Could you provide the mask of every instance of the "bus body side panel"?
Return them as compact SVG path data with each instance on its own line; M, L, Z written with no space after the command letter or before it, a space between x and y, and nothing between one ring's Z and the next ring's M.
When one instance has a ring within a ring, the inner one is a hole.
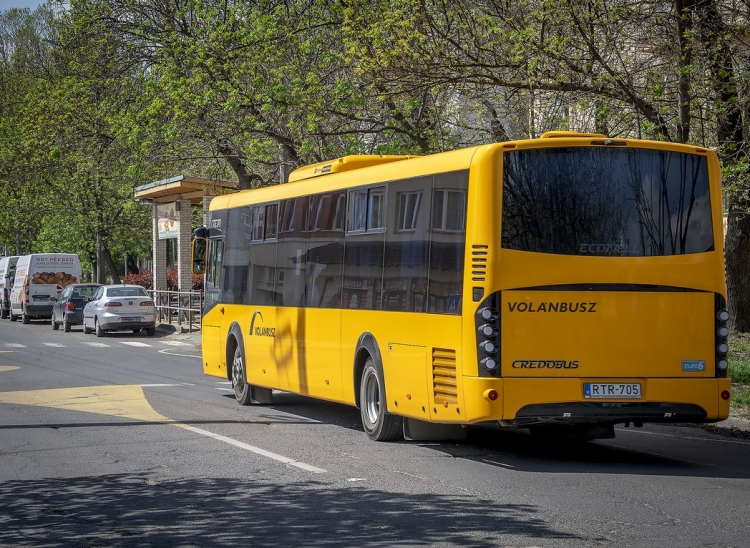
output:
M444 423L461 423L465 421L463 390L463 377L458 373L463 357L461 351L461 316L418 313L380 312L376 314L361 310L344 310L342 314L341 346L344 399L347 403L354 403L359 386L355 386L354 369L356 345L362 333L369 332L375 337L381 354L388 409L391 413L413 418Z
M503 377L525 377L670 378L713 378L715 373L714 324L714 294L706 292L582 291L503 291L501 306L501 364Z
M287 308L264 306L249 306L249 316L244 327L248 377L248 382L256 386L277 389L334 401L342 401L340 348L337 335L340 330L340 311L336 309L319 309Z

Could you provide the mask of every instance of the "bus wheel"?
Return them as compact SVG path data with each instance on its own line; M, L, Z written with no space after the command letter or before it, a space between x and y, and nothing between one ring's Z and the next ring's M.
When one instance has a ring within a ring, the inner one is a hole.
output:
M360 408L363 427L368 437L376 441L386 441L398 439L403 436L403 425L402 418L387 413L384 386L379 370L370 356L364 367L360 388Z
M251 401L251 388L247 381L244 353L239 342L235 349L232 366L232 383L234 390L236 400L242 405L250 405Z

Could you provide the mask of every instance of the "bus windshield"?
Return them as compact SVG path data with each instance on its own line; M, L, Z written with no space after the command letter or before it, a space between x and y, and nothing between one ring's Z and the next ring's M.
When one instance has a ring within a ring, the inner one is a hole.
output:
M606 256L664 256L706 252L714 249L707 162L704 156L671 151L633 148L568 147L508 151L504 155L502 215L502 247L514 250L565 255Z

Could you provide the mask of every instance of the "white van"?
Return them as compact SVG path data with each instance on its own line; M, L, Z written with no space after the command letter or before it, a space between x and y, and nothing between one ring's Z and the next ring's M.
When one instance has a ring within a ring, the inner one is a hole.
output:
M8 318L10 307L10 293L14 281L16 264L20 256L6 256L0 258L0 318L4 319Z
M74 254L48 253L21 256L16 263L16 271L14 283L10 296L10 320L15 322L20 315L24 324L29 322L31 318L51 318L54 302L50 298L57 298L60 292L68 285L79 282L81 275L81 270L78 256Z

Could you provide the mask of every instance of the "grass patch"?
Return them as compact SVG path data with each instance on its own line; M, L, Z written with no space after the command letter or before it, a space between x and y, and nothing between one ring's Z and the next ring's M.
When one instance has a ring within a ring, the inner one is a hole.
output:
M730 406L732 412L746 417L750 417L750 334L738 334L731 337L729 343L730 348L729 357L729 369L728 373L732 383Z

